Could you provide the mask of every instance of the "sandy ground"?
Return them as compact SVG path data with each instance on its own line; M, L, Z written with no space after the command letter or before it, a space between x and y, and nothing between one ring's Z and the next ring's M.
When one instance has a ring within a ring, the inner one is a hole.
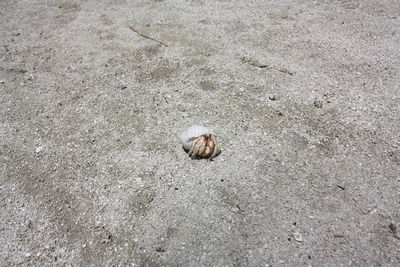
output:
M400 266L400 2L393 0L365 0L299 1L279 0L229 1L183 0L133 1L2 0L0 4L0 205L0 265L60 265L219 266L284 266L305 265ZM213 161L191 160L181 147L177 135L194 123L212 128L219 137L223 152ZM140 36L129 27L162 43Z

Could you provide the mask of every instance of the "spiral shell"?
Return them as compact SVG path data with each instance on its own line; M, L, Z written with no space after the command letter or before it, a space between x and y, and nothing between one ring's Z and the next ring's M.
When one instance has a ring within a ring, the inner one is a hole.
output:
M212 134L212 132L205 127L203 126L194 125L196 126L192 126L180 135L180 140L185 150L189 150L193 147L194 143L194 140L198 137L205 134Z
M183 148L188 151L189 156L193 158L207 158L211 160L218 155L221 151L221 147L217 142L217 138L215 134L214 134L204 126L192 126L180 135L180 138Z

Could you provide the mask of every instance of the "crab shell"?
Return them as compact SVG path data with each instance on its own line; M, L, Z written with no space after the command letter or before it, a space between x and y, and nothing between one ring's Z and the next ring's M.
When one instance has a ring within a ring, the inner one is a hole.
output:
M192 126L180 135L180 139L183 147L185 150L189 151L189 155L193 158L198 157L212 158L218 155L221 150L219 145L216 140L216 136L204 126Z

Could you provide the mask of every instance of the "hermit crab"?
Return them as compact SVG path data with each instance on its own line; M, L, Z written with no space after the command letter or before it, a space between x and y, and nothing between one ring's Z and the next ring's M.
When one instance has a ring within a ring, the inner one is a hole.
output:
M221 151L220 145L218 144L216 139L216 135L209 131L206 127L202 126L197 126L197 125L189 128L184 132L180 136L180 138L183 148L188 151L189 155L193 158L207 158L211 159L217 156Z

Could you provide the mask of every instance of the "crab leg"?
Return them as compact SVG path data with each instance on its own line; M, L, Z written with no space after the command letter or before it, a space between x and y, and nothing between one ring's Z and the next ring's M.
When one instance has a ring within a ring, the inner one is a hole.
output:
M189 156L191 156L193 158L196 154L198 150L198 148L196 148L196 147L198 143L201 139L201 137L197 137L199 138L196 138L189 152Z

